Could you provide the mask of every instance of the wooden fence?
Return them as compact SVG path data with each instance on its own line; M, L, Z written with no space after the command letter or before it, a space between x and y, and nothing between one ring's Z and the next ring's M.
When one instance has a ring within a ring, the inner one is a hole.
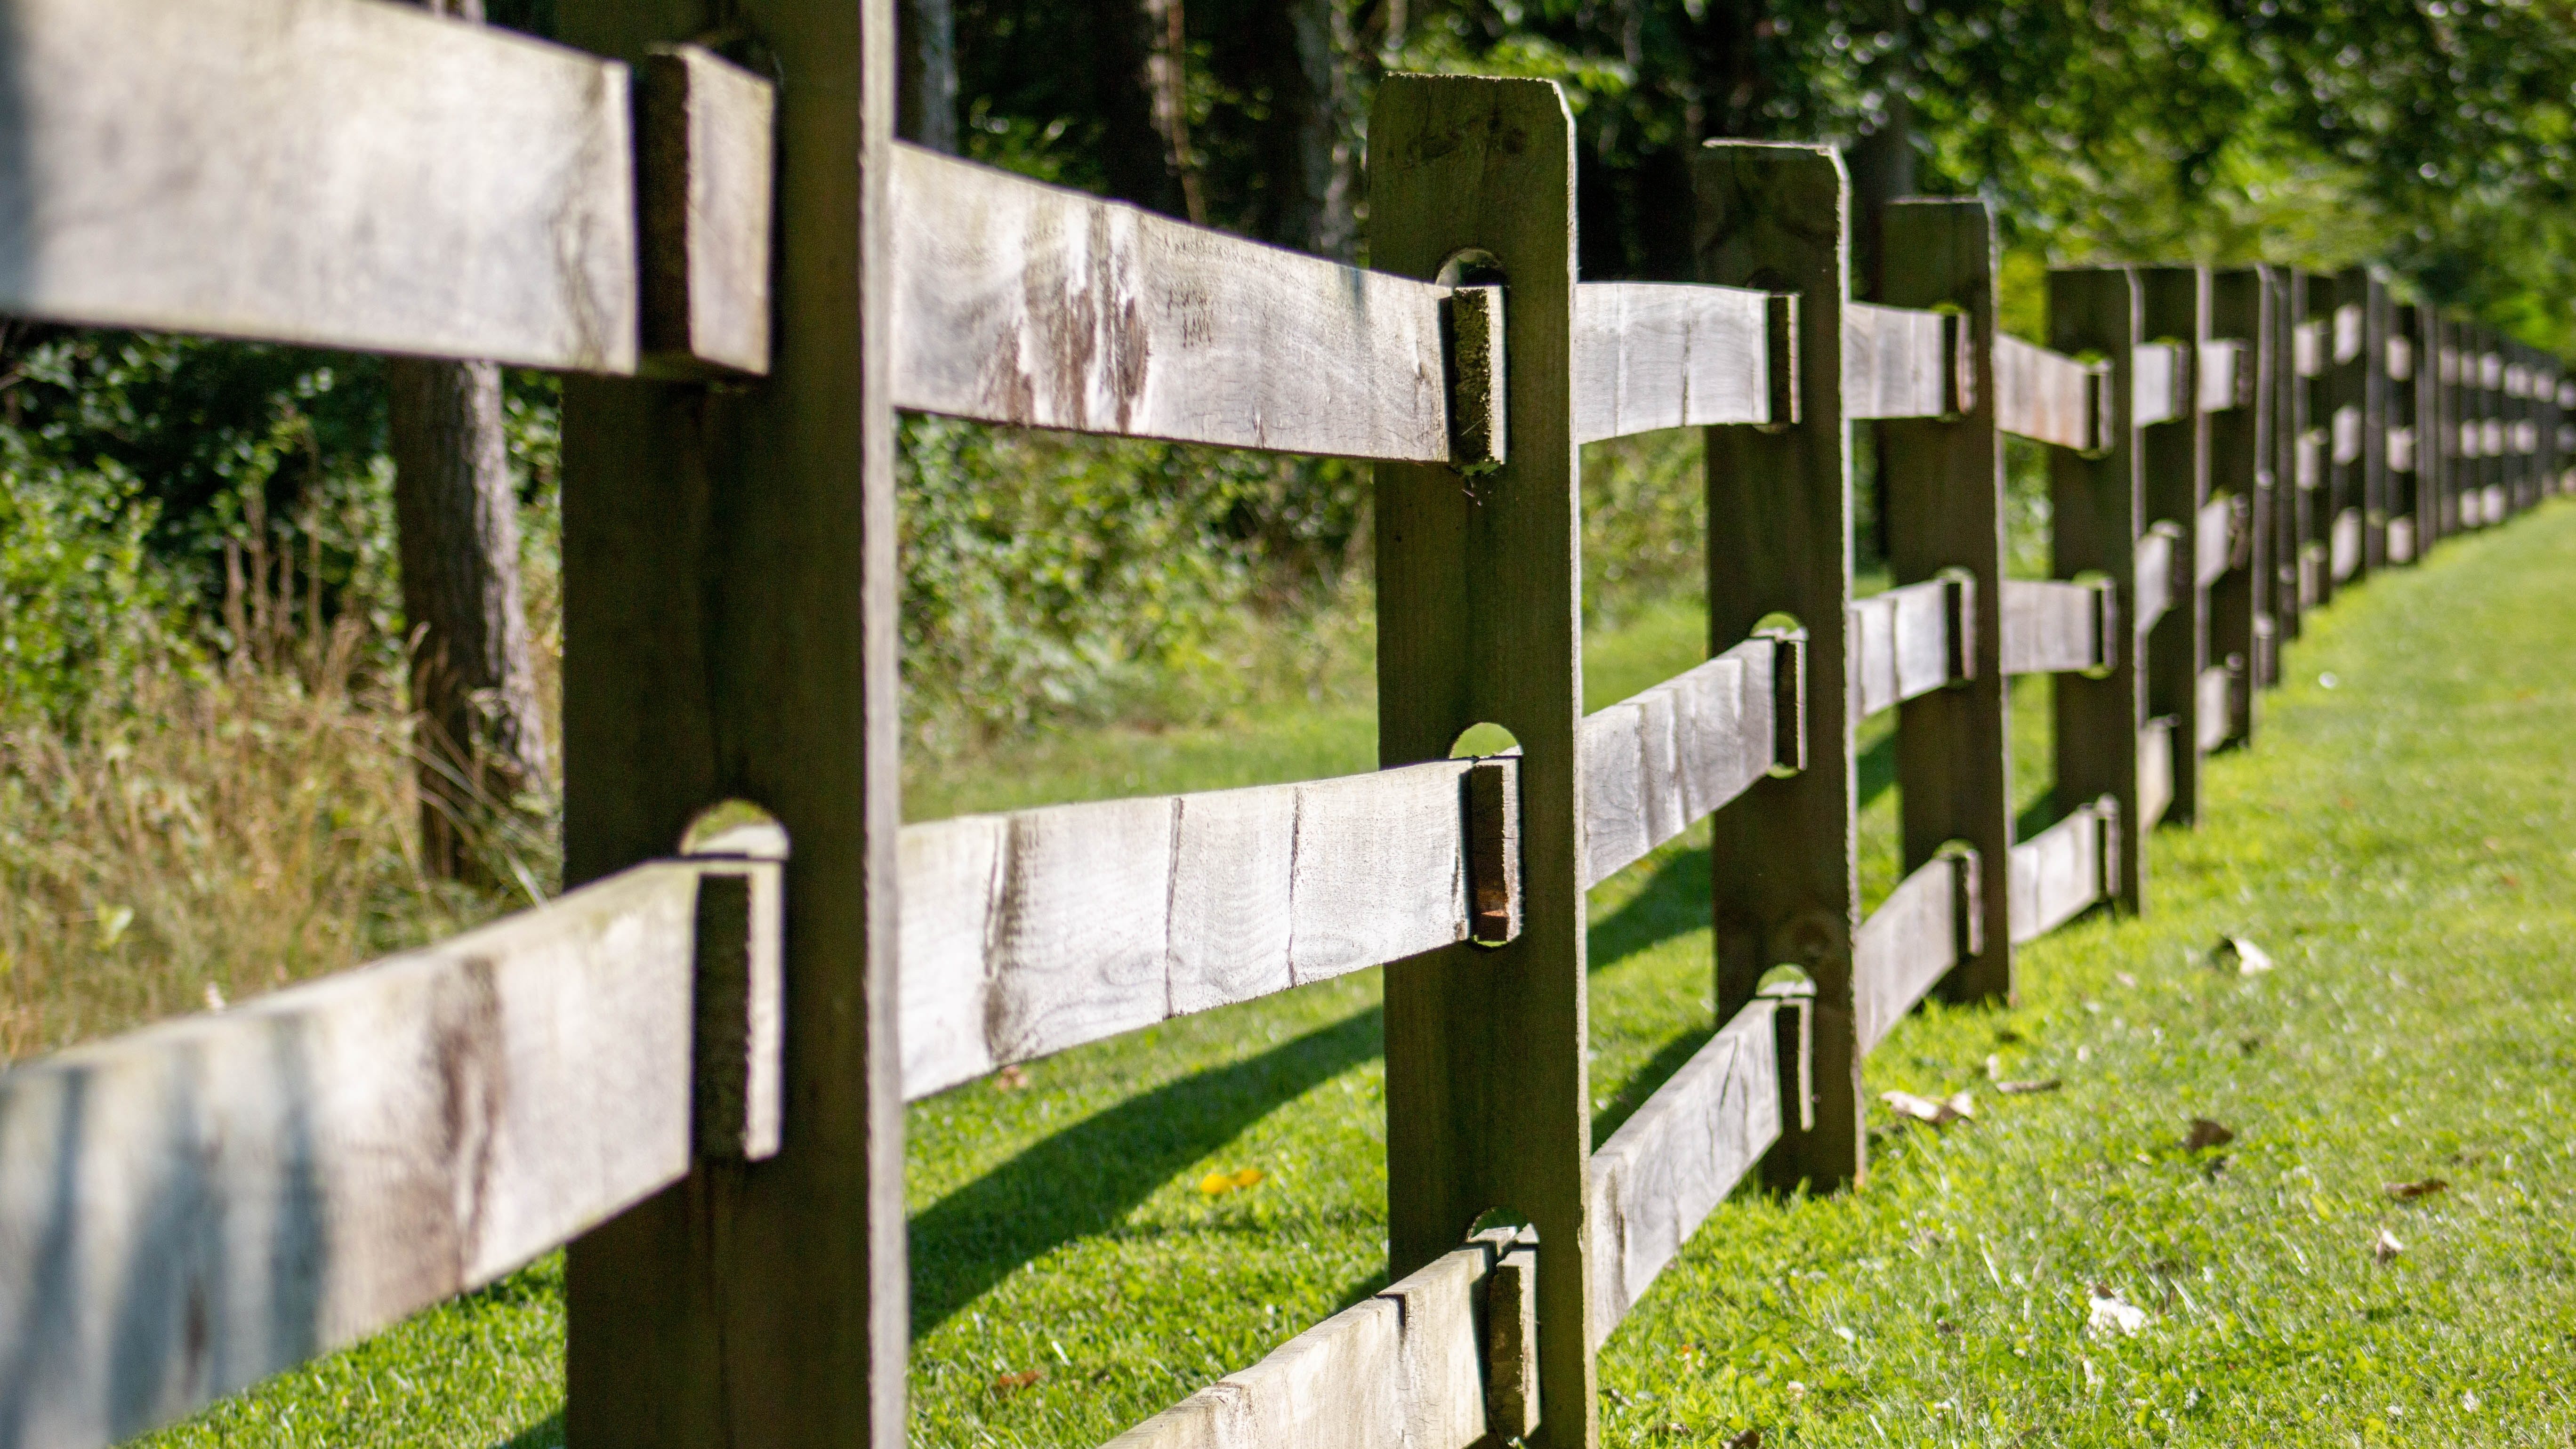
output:
M1154 1022L1385 963L1391 1287L1131 1431L1122 1446L1593 1444L1595 1352L1725 1193L1750 1174L1832 1188L1865 1173L1860 1061L1922 997L2005 998L2016 946L2094 907L2140 908L2153 827L2194 820L2205 754L2253 739L2281 640L2342 587L2566 487L2571 389L2554 360L2392 296L2375 273L2106 266L2052 274L2046 345L1998 333L1992 219L1978 201L1907 200L1888 213L1884 298L1848 295L1849 187L1829 148L1712 142L1692 172L1697 275L1665 285L1577 280L1572 125L1553 86L1519 79L1391 77L1371 118L1372 271L1265 247L890 142L889 5L745 0L721 58L651 5L562 0L563 48L355 0L0 0L0 311L564 369L568 896L441 946L0 1073L0 1443L82 1449L134 1435L570 1242L569 1436L574 1445L902 1444L907 1339L901 1104L999 1068ZM896 410L1375 461L1381 770L1351 778L898 825L891 436ZM1606 711L1581 713L1579 445L1682 425L1707 428L1709 661ZM1709 818L1719 1031L1596 1152L1586 1087L1584 890ZM1854 880L1854 725L1894 708L1906 878L1864 921ZM2009 677L2055 675L2057 823L2018 840L2007 790ZM2004 576L2004 435L2049 444L2053 578ZM1852 425L1880 422L1895 587L1853 595ZM1452 758L1476 723L1508 728L1515 753Z

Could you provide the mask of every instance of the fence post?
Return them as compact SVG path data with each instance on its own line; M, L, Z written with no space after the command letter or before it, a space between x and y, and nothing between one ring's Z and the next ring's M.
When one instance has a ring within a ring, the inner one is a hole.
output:
M2307 349L2304 328L2305 278L2295 268L2272 268L2274 311L2272 338L2276 360L2271 376L2272 460L2275 476L2269 558L2274 674L2266 683L2278 683L2281 647L2300 634L2305 604L2301 585L2304 536L2302 525L2314 463L2308 421L2308 386L2302 365Z
M2431 304L2419 304L2412 309L2410 331L2414 351L2411 396L2414 435L2413 512L2417 560L2424 558L2445 532L2442 501L2448 454L2443 445L2444 424L2442 371L2438 363L2444 340L2439 313Z
M2110 388L2096 456L2055 448L2050 452L2053 574L2066 580L2093 573L2110 577L2123 621L2139 618L2136 559L2143 518L2140 430L2134 426L2135 347L2143 332L2138 280L2127 267L2053 269L2049 275L2049 347L2064 354L2101 356L2110 368ZM2117 908L2133 914L2143 909L2145 822L2139 782L2146 677L2139 630L2123 622L2116 661L2099 676L2061 674L2054 680L2055 798L2062 805L2111 795L2119 805Z
M2392 512L2393 481L2388 464L2388 439L2392 421L2392 392L2389 363L2393 308L2385 280L2375 269L2363 268L2347 275L2358 277L2358 296L2363 309L2361 372L2363 423L2359 480L2363 527L2359 572L2381 569L2387 565L2387 525Z
M2417 309L2391 301L2387 304L2386 407L2387 437L2385 448L2387 479L2386 550L2390 564L2415 562L2424 547L2417 518L2421 477L2421 430L2418 425L2417 384L2423 351L2416 323Z
M1380 85L1371 114L1372 264L1395 274L1431 279L1462 257L1497 272L1505 290L1506 462L1475 478L1441 465L1379 465L1375 482L1380 756L1387 767L1444 757L1473 724L1500 724L1521 746L1522 934L1497 950L1461 944L1388 966L1385 979L1390 1272L1398 1277L1459 1246L1481 1213L1506 1208L1539 1229L1540 1443L1584 1447L1596 1441L1587 1228L1590 1121L1586 1060L1585 912L1580 877L1580 543L1578 452L1573 437L1571 362L1575 269L1573 124L1555 85L1533 80L1397 75Z
M794 842L785 895L785 1107L782 1151L766 1163L701 1166L690 1178L577 1240L570 1249L566 1439L580 1449L697 1449L701 1446L903 1446L908 1326L893 882L899 816L892 418L888 387L885 194L892 95L890 0L742 0L733 10L740 56L777 76L772 370L765 380L722 387L568 378L563 411L567 879L582 881L670 849L696 810L734 796L772 811ZM654 44L685 39L705 23L697 7L561 0L562 39L640 65Z
M2162 819L2189 823L2197 820L2200 767L2200 682L2209 661L2207 593L2197 576L2200 512L2210 495L2208 419L2198 402L2200 348L2211 338L2209 272L2203 267L2153 267L2137 271L2143 338L2182 344L2189 360L2181 374L2179 414L2140 432L2142 506L2147 525L2166 524L2180 531L2167 572L2170 603L2139 642L2146 656L2146 714L2175 720L2170 736L2172 795Z
M2500 521L2503 515L2504 477L2500 443L2501 417L2498 402L2502 370L2492 333L2482 325L2470 328L2472 357L2463 361L2474 368L2474 416L2478 429L2477 499L2479 527L2485 527Z
M2274 295L2270 268L2258 266L2220 271L2211 278L2211 330L2215 335L2246 342L2238 364L2252 374L2238 383L2239 404L2208 419L2209 491L2232 499L2231 526L2235 530L2228 570L2209 589L2209 654L2232 674L2227 740L2250 745L2256 728L2260 690L2269 683L2271 614L2269 549L2274 488L2275 370L2280 360L2275 346Z
M1778 1188L1806 1181L1820 1191L1859 1181L1866 1167L1851 960L1857 914L1847 612L1851 597L1851 431L1842 406L1842 312L1848 300L1849 187L1840 157L1833 148L1714 140L1696 157L1694 244L1699 281L1794 294L1797 419L1786 426L1715 428L1706 431L1708 608L1713 652L1742 640L1772 614L1790 615L1806 630L1805 769L1790 777L1766 779L1712 818L1713 899L1720 1020L1747 1004L1764 972L1783 963L1804 969L1815 981L1812 1040L1814 1126L1785 1132L1765 1161L1765 1179Z
M1888 420L1880 431L1892 582L1902 587L1964 569L1973 584L1969 680L1901 703L1896 738L1897 778L1901 797L1903 866L1909 872L1929 862L1948 840L1967 840L1988 864L1981 870L1982 950L1953 969L1944 987L1953 1000L2009 1000L2013 992L2010 902L2009 682L2003 673L2001 606L2005 542L2003 451L1992 366L1997 260L1991 214L1980 200L1899 200L1886 207L1882 221L1882 301L1909 308L1957 307L1968 330L1967 344L1951 365L1965 365L1968 405L1956 418Z

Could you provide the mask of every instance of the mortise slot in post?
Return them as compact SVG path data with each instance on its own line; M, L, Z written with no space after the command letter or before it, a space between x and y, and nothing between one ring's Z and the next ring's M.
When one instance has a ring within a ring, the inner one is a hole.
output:
M1538 1233L1534 1226L1491 1228L1476 1236L1489 1244L1495 1258L1486 1278L1484 1307L1487 1443L1502 1444L1531 1437L1542 1422L1537 1357L1537 1311Z
M2114 449L2114 430L2119 420L2113 370L2108 363L2094 363L2087 374L2087 436L2090 444L2078 452L2089 460L2105 457Z
M2120 613L2115 581L2107 577L2095 577L2085 581L2094 592L2095 600L2094 620L2095 627L2093 671L2110 671L2119 663Z
M1521 851L1516 759L1502 758L1476 762L1462 778L1466 801L1470 939L1481 946L1500 946L1518 937L1521 927Z
M2097 799L2092 807L2099 834L2098 858L2100 873L2097 883L2098 899L2116 902L2123 876L2120 855L2121 828L2119 803L2115 795L2105 794Z
M1455 287L1442 304L1443 329L1450 375L1452 467L1473 475L1499 468L1507 459L1506 397L1507 393L1503 288L1497 284Z
M636 100L638 140L636 178L640 230L642 373L682 379L769 373L775 86L698 46L680 45L652 51L640 72Z
M1976 581L1973 573L1964 568L1952 567L1943 570L1938 577L1943 586L1947 658L1946 679L1953 686L1973 681L1976 676Z
M1779 1098L1783 1130L1812 1131L1815 1126L1815 1093L1811 1058L1815 988L1811 979L1782 980L1759 988L1756 996L1773 1003Z
M1805 687L1805 660L1806 632L1802 627L1776 626L1756 630L1754 635L1774 641L1773 680L1774 760L1771 773L1776 776L1798 773L1806 768Z
M786 834L764 816L726 825L726 813L757 814L728 805L709 811L683 842L684 853L700 868L695 914L692 1134L695 1155L702 1159L760 1161L778 1154L783 1130L783 864L787 851Z
M1959 962L1968 962L1983 952L1983 898L1981 880L1981 858L1975 848L1965 841L1951 841L1940 848L1939 857L1950 862L1953 872L1953 914L1956 958Z
M1963 312L1944 312L1942 318L1946 378L1943 396L1947 399L1944 420L1956 420L1974 411L1977 404L1976 385L1976 342L1972 317Z
M1798 315L1799 293L1773 293L1768 296L1765 315L1766 373L1768 388L1767 422L1758 426L1767 431L1780 431L1800 422L1799 390Z

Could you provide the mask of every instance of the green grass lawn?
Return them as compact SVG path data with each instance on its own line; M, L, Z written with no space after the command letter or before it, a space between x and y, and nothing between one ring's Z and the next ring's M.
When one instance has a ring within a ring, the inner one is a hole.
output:
M1863 1191L1814 1202L1744 1196L1721 1207L1605 1350L1603 1419L1610 1444L1713 1444L1757 1426L1766 1445L2567 1443L2576 1425L2576 1162L2567 1151L2576 996L2568 901L2576 860L2576 506L2561 505L2344 595L2287 654L2292 684L2269 697L2262 748L2211 762L2206 826L2154 837L2148 918L2084 921L2024 950L2018 1007L1929 1011L1905 1023L1869 1063L1870 1090L1975 1091L1978 1119L1934 1134L1874 1115L1873 1174ZM1375 972L1099 1043L916 1105L909 1114L916 1349L913 1440L919 1445L1095 1445L1381 1283L1384 1131ZM560 1272L546 1264L161 1436L160 1444L550 1444L560 1391ZM1710 1030L1705 840L1694 831L1595 891L1592 901L1595 1132L1606 1135ZM1373 736L1364 702L1214 730L1068 740L1017 765L1006 790L953 784L947 809L1232 784L1367 768ZM1591 654L1592 703L1620 698L1699 657L1695 617L1652 610ZM1884 747L1862 759L1867 895L1894 883ZM2207 963L2222 933L2261 944L2278 969L2242 978ZM2138 1331L2089 1327L2097 1288L2144 1312ZM2002 1098L1983 1081L1991 1057L2009 1078L2062 1078L2061 1091ZM2197 1153L2182 1146L2195 1116L2226 1124L2235 1140ZM2036 691L2017 693L2025 754L2045 748ZM2401 1203L2384 1186L2431 1177L2448 1187ZM2023 804L2045 792L2045 762L2022 761ZM1203 1191L1245 1168L1257 1184Z

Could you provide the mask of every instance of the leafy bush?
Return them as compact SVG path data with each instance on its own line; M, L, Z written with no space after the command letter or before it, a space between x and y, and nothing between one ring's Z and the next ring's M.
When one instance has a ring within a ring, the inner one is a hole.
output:
M16 435L0 431L0 716L65 721L80 713L93 696L128 684L146 660L183 647L183 632L170 627L171 576L146 549L144 540L156 515L132 475L112 462L87 470L32 459Z

